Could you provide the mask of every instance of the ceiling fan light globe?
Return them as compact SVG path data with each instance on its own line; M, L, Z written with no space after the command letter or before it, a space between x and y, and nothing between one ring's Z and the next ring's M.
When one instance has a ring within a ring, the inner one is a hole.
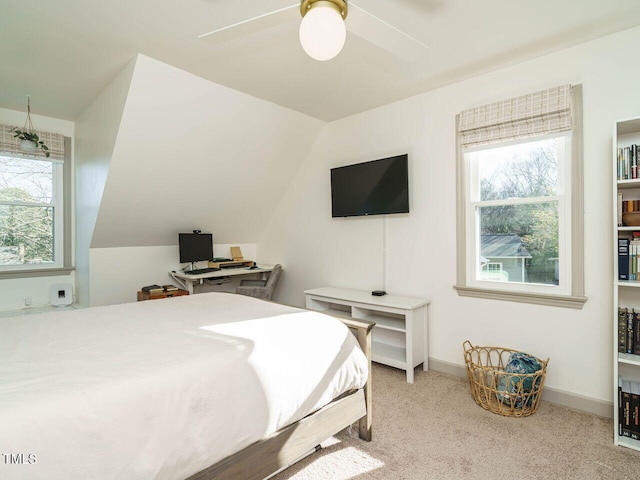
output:
M330 60L339 54L345 44L346 36L346 26L340 14L337 9L323 6L310 9L303 18L300 25L299 34L301 45L305 52L311 57L317 60L322 61Z

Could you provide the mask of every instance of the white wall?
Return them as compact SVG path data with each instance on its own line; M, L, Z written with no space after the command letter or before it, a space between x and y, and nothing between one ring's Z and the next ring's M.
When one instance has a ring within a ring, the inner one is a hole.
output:
M25 305L25 298L31 297L32 307L40 307L50 304L50 286L54 284L65 283L75 284L75 275L74 272L58 276L4 279L0 280L0 311L12 311L22 309ZM74 139L74 122L37 115L32 113L31 117L35 128L65 135ZM0 108L0 123L22 127L26 118L26 112L21 112ZM37 99L33 99L32 106L37 107ZM72 151L72 164L68 167L73 169L74 156ZM73 191L71 194L73 199Z
M264 261L284 263L288 271L275 296L281 302L303 306L303 289L331 285L369 290L386 284L387 292L429 297L429 355L439 361L463 365L462 344L467 338L475 344L517 348L550 360L546 386L602 401L612 401L612 312L611 177L612 128L616 119L640 116L640 63L635 61L640 30L636 28L446 87L329 124L292 183L257 243ZM456 228L455 115L464 109L567 83L584 85L585 240L585 279L587 304L579 310L459 297L453 288L456 281ZM383 279L382 246L383 218L331 219L329 168L406 152L410 155L410 214L387 217L387 277Z
M90 253L91 267L90 278L91 306L97 306L132 302L136 301L136 293L145 285L160 284L158 285L172 284L183 287L170 276L169 271L180 269L178 245L168 246L105 248L91 248ZM255 260L257 257L256 244L214 244L214 255L218 257L230 256L230 246L240 246L245 260ZM210 289L234 291L237 282Z
M177 244L177 233L197 229L214 234L215 241L221 243L253 243L325 124L305 115L217 84L145 56L138 55L122 116L91 244L92 248L166 245Z
M89 248L91 243L106 181L109 173L109 167L131 78L135 65L135 58L123 70L79 117L76 123L76 217L76 274L78 279L77 298L79 304L86 306L90 304L89 278L90 270Z

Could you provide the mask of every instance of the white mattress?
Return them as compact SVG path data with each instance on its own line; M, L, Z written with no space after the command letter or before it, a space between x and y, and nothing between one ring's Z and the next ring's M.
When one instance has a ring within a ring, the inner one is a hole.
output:
M208 293L167 299L0 319L0 479L183 479L314 411L346 391L365 385L368 364L354 337L341 322L324 315L226 293Z

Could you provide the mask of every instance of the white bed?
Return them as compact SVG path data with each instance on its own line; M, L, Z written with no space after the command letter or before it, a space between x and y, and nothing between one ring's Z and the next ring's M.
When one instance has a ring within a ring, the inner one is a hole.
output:
M332 317L237 295L222 293L208 293L169 299L0 319L0 452L13 457L0 456L0 479L184 479L201 471L310 414L344 394L364 387L368 374L368 361L346 326Z

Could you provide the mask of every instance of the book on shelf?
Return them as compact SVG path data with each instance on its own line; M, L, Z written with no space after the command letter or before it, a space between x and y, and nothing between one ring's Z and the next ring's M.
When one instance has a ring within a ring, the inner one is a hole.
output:
M626 331L627 319L627 308L618 308L618 352L622 353L626 353L627 337Z
M640 355L640 314L635 313L633 323L633 338L632 342L631 353L636 355Z
M630 433L630 437L636 440L640 440L640 385L636 382L630 382L630 412L629 416L630 428L629 426Z
M159 285L153 284L155 285L150 285L148 286L142 287L141 291L148 293L160 293L164 291L163 287Z
M619 280L629 280L629 248L630 240L626 238L618 238L618 276Z
M638 355L640 360L640 313L635 311L633 308L619 307L617 320L618 330L617 344L619 353L622 353Z
M620 235L618 239L618 280L623 280L640 281L640 231L633 231L630 236L628 235Z
M621 375L618 378L618 403L617 401L618 409L618 435L623 437L623 426L624 422L623 421L624 416L623 393L623 381Z
M617 197L617 223L618 227L623 225L622 215L623 211L622 212L623 198L623 194L620 192L618 192Z
M640 237L635 234L639 234L640 232L634 232L631 240L629 243L630 267L630 280L640 280L639 269L640 271Z
M633 354L634 352L634 338L635 340L634 331L634 318L637 318L637 315L633 309L629 310L631 311L627 311L626 340L626 353Z
M640 200L638 199L633 199L631 200L622 200L621 207L621 213L627 213L636 212L640 211Z
M622 408L623 412L622 423L622 435L627 437L631 437L631 421L630 417L631 413L631 396L629 391L625 391L629 389L629 387L624 387L625 381L623 381L622 400Z
M618 435L628 437L636 440L640 440L640 382L624 379L619 375L618 380Z
M636 144L625 147L618 147L617 152L617 180L625 180L636 179L640 177L640 160L639 156L640 152L640 148Z
M179 289L177 286L173 285L163 285L162 287L164 291L168 292L180 290Z

